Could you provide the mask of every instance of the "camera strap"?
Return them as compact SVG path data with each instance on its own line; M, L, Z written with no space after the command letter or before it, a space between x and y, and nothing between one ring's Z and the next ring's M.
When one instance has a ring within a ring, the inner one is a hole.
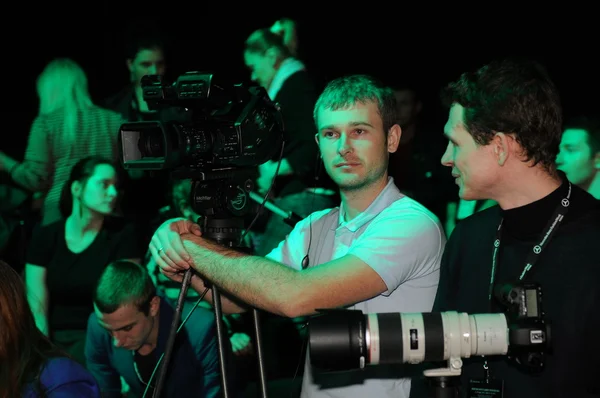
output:
M571 183L569 182L567 195L560 202L557 206L552 217L550 219L540 237L539 243L533 246L528 255L526 260L526 264L519 278L520 281L524 280L528 273L536 263L544 248L549 242L567 213L570 205L570 199L572 188ZM502 226L504 220L502 219L497 229L494 245L489 291L489 299L491 303L495 278L500 250Z
M536 263L545 246L549 243L568 211L570 204L570 199L572 188L570 181L566 197L561 200L540 236L539 243L533 246L529 252L526 260L526 264L519 278L520 281L524 280L526 276ZM500 250L502 228L504 219L502 219L497 229L495 239L493 244L494 246L489 291L489 302L491 307L493 290ZM491 379L491 373L486 359L483 366L484 370L484 382L489 383ZM504 386L500 386L498 391L502 390Z

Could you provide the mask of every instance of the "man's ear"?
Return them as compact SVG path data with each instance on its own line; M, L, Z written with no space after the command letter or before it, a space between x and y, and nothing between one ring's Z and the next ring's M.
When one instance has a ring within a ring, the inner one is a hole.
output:
M490 143L492 145L492 149L499 165L502 166L506 163L511 153L511 150L515 150L514 145L516 145L516 141L512 135L500 132L496 132Z
M593 156L593 161L594 167L596 170L600 170L600 150L598 153L597 151L594 157Z
M387 140L387 149L389 153L393 153L396 152L399 145L402 133L401 128L398 124L394 124L388 131Z
M153 316L153 317L157 315L159 310L160 304L160 298L159 296L155 296L151 299L149 309L149 315Z

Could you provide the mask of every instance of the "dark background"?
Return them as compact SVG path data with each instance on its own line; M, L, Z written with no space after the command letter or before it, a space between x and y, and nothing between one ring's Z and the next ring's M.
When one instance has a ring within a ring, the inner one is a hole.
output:
M348 10L346 16L316 12L312 4L289 6L297 12L272 11L259 5L230 14L224 10L212 11L198 5L198 10L188 7L179 7L169 10L163 2L161 7L149 8L135 17L132 12L117 13L108 5L89 4L96 10L83 13L76 8L66 12L76 12L72 18L51 16L43 21L20 26L20 30L4 27L4 59L0 68L4 76L2 115L5 122L1 150L21 159L26 142L30 125L37 112L38 105L34 82L47 62L58 56L73 57L88 73L90 91L94 99L99 100L120 90L129 80L122 49L124 31L133 21L150 31L158 28L169 35L171 46L168 56L168 78L189 70L211 71L241 81L248 79L249 74L243 63L242 46L245 39L254 29L271 25L280 16L290 16L298 21L301 56L321 87L330 79L347 73L369 73L390 82L407 80L418 87L425 101L425 122L431 132L441 133L446 115L438 100L438 89L467 69L475 68L497 56L510 55L529 55L545 63L560 90L566 117L596 113L599 105L597 93L600 86L597 57L598 35L591 25L581 21L573 21L567 30L564 22L539 18L503 19L499 22L484 18L468 18L459 12L456 17L413 12L408 15L382 8L374 18L363 14L363 9Z

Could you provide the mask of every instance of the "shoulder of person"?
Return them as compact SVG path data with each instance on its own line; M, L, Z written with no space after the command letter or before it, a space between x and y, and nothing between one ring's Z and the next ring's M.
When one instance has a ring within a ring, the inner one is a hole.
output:
M402 196L392 202L382 210L378 217L379 221L402 221L400 220L410 221L431 227L438 227L442 225L438 217L426 207L419 202L407 196Z
M74 360L67 357L56 357L48 360L44 366L41 373L40 378L42 385L46 388L46 392L51 394L52 390L60 389L63 393L63 387L77 384L76 390L81 392L81 385L86 386L90 392L98 391L97 382L89 372L80 364ZM96 396L94 395L86 395L89 396Z
M337 225L338 220L339 216L339 207L335 207L326 209L314 211L308 216L296 223L292 231L291 235L295 235L309 233L311 229L314 231L315 228L322 228L328 225Z
M479 211L478 211L467 217L459 222L455 228L455 230L461 230L465 231L477 230L481 231L481 228L487 228L487 227L495 229L500 221L502 217L501 210L499 206L495 205Z
M45 238L60 233L64 228L65 223L65 219L61 219L45 225L38 223L33 227L32 232L34 236L41 236Z

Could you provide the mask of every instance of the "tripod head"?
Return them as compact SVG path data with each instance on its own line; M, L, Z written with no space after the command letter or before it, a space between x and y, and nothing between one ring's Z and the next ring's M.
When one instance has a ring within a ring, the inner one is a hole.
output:
M190 199L191 207L195 213L201 216L197 222L201 227L203 237L226 247L239 248L244 246L242 240L245 227L245 218L252 210L250 195L254 187L254 182L258 172L254 169L230 169L200 173L195 173L190 176L183 173L174 174L174 178L181 178L190 177L191 188L190 193Z

